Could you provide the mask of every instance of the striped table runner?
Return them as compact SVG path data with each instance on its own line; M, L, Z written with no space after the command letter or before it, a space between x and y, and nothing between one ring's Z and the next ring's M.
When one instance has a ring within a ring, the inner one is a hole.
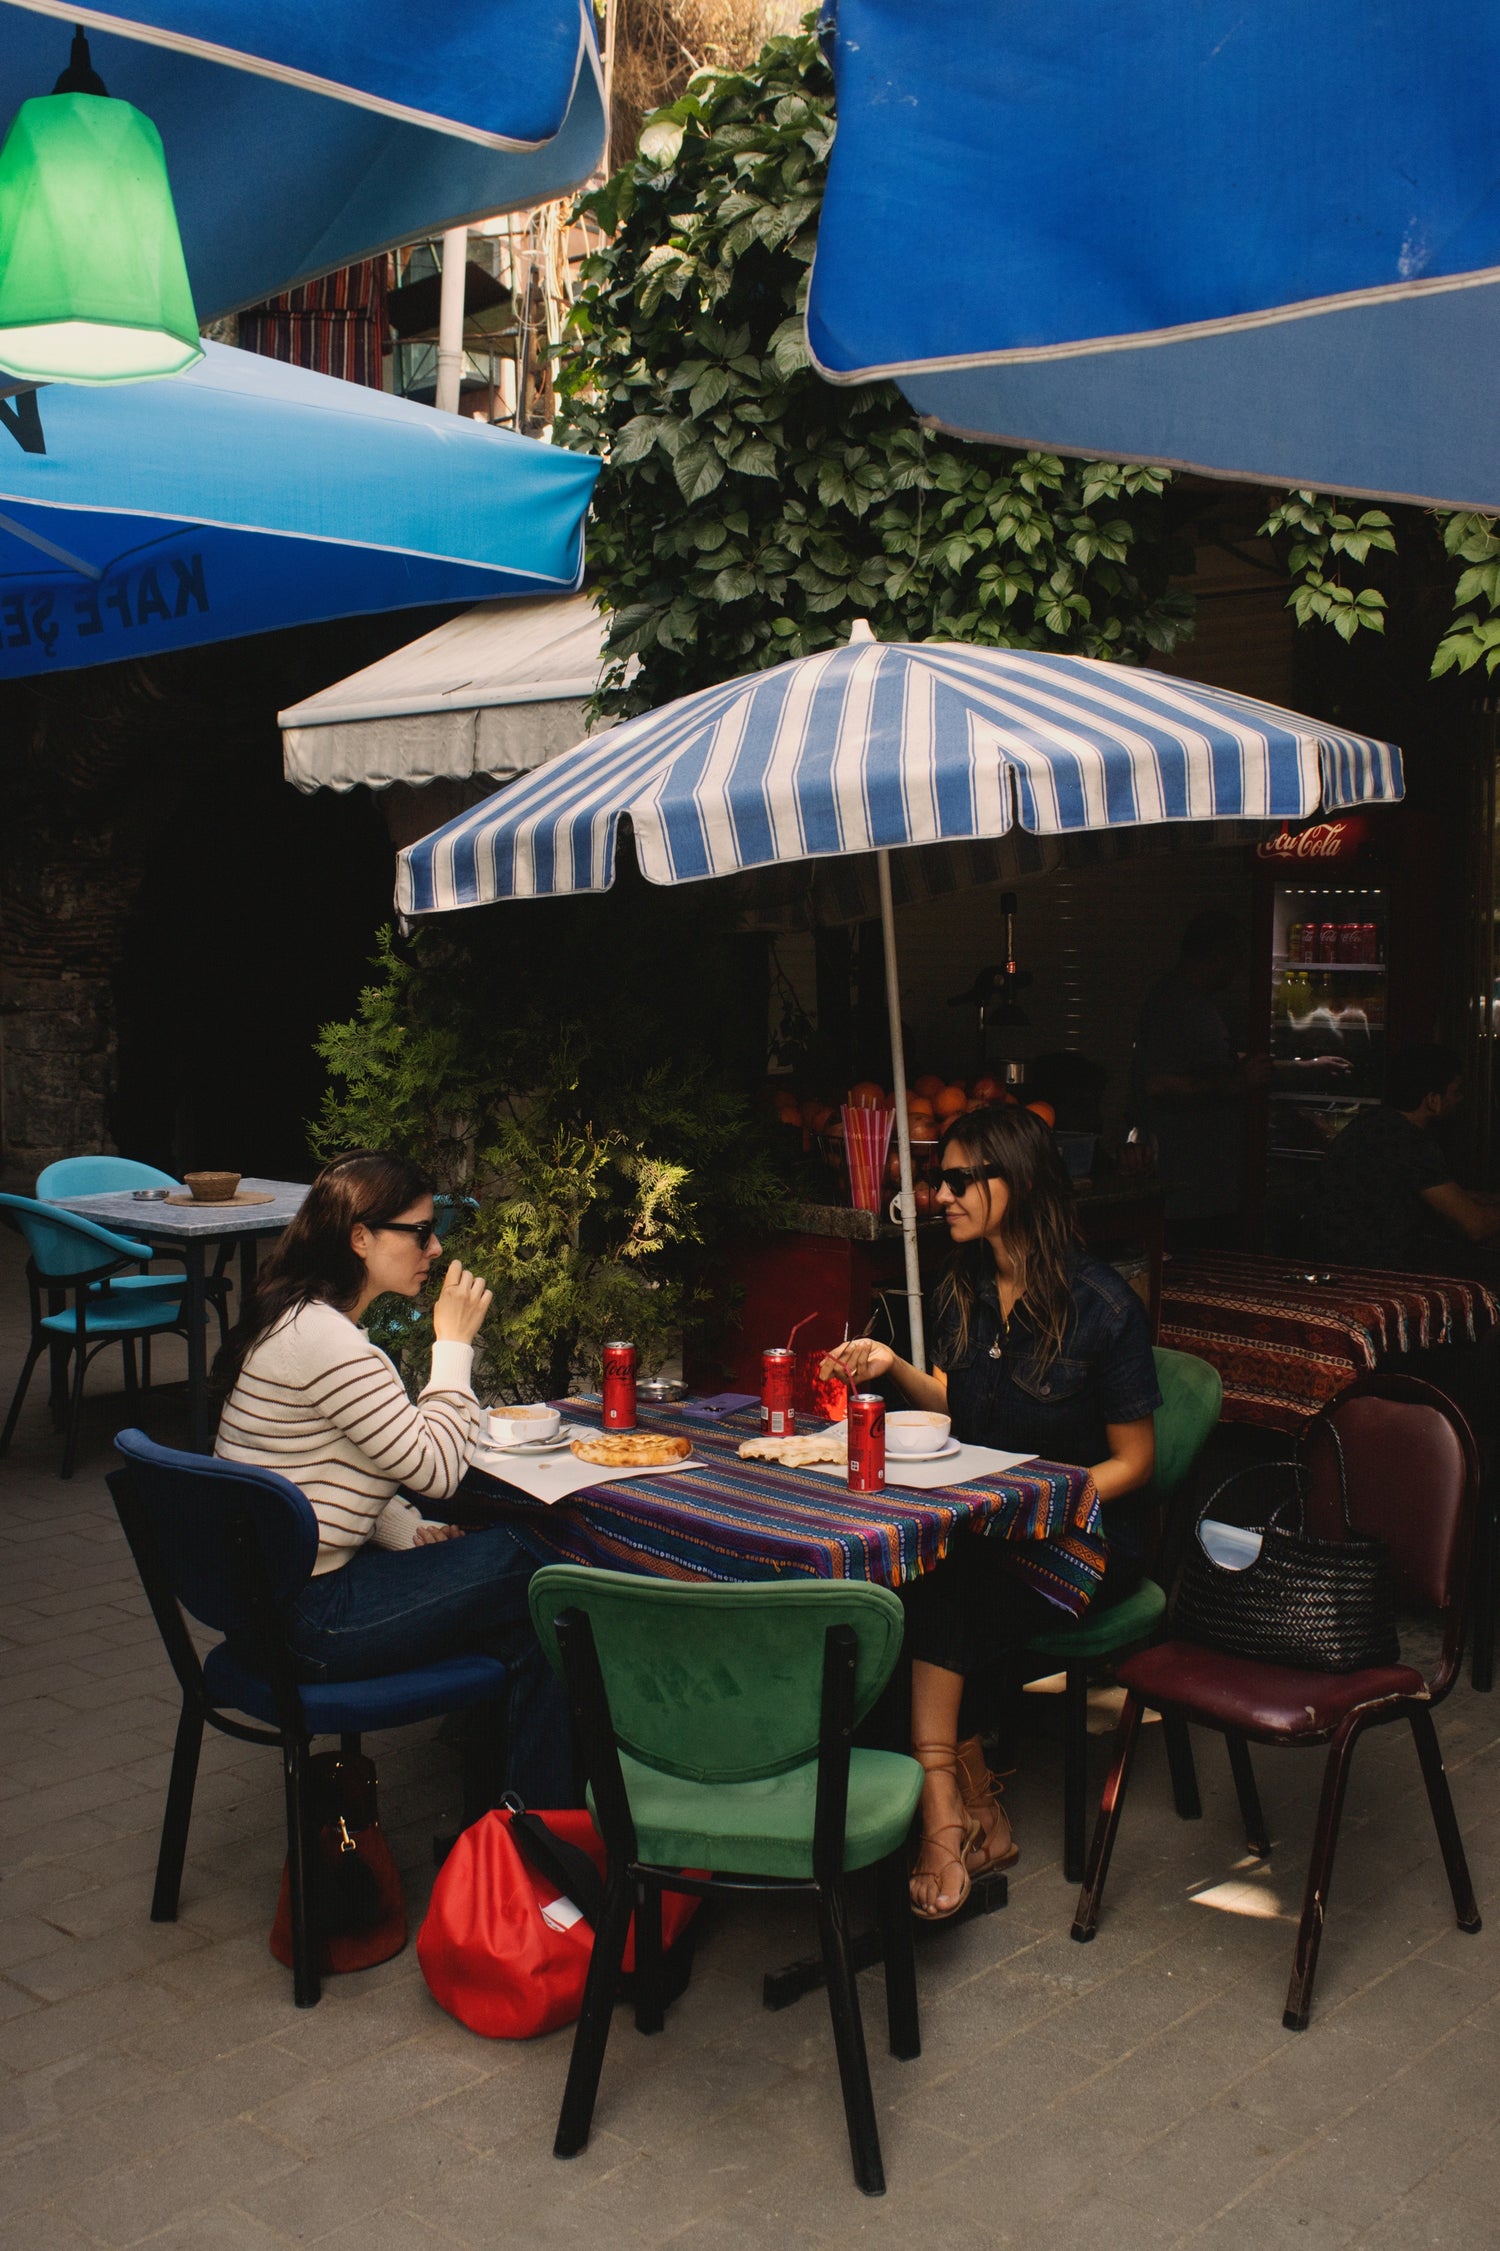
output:
M1072 1615L1084 1611L1102 1575L1106 1556L1093 1480L1086 1469L1037 1461L970 1485L932 1492L888 1490L873 1496L856 1496L817 1473L739 1460L736 1447L760 1428L757 1408L711 1423L682 1417L670 1409L645 1409L641 1425L690 1437L698 1460L685 1470L598 1487L548 1508L481 1470L471 1468L461 1490L464 1501L504 1509L529 1547L548 1557L673 1578L731 1581L799 1576L860 1579L898 1589L936 1564L962 1532L1007 1540L1019 1576ZM599 1422L599 1404L568 1402L570 1419Z
M1351 1383L1378 1366L1433 1347L1476 1342L1500 1320L1500 1298L1483 1283L1463 1278L1344 1267L1327 1268L1329 1283L1308 1283L1284 1257L1234 1252L1205 1252L1171 1259L1164 1271L1159 1341L1163 1346L1200 1355L1218 1368L1224 1385L1223 1420L1294 1432Z

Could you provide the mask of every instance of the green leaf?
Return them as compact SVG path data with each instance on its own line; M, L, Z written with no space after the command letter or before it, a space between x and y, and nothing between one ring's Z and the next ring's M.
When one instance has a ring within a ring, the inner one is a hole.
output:
M678 455L673 467L677 487L684 500L691 504L707 496L722 482L725 472L723 461L711 447L703 444L695 444L684 448Z

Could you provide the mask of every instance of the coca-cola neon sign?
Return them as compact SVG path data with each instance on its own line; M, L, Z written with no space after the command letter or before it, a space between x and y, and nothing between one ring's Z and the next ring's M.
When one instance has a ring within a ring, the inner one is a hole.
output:
M1273 862L1338 860L1355 856L1367 835L1366 823L1360 816L1354 815L1316 823L1296 832L1285 828L1274 838L1260 842L1256 847L1257 857Z

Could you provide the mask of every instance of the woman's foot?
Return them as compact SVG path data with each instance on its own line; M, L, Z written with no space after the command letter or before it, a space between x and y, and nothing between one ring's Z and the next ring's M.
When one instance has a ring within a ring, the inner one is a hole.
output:
M978 1832L964 1807L957 1750L953 1744L919 1743L912 1746L925 1774L921 1803L923 1840L908 1884L913 1912L927 1919L943 1919L959 1910L972 1888L965 1858Z
M957 1746L955 1757L964 1813L976 1833L965 1855L965 1869L973 1880L1010 1867L1019 1857L1020 1847L1014 1842L1008 1817L1000 1804L1001 1778L988 1768L980 1737L973 1736Z

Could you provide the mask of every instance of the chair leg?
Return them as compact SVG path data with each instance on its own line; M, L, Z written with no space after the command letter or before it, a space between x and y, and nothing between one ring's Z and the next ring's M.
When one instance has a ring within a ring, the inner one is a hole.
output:
M493 1703L468 1708L462 1722L461 1755L462 1777L462 1825L467 1828L498 1804L503 1793L509 1739L507 1702L503 1698Z
M1306 1881L1303 1909L1283 2020L1285 2030L1304 2030L1309 2022L1312 1993L1331 1884L1331 1874L1353 1748L1359 1732L1358 1722L1345 1721L1332 1740L1326 1763Z
M907 1855L904 1847L875 1865L874 1876L886 1987L889 2052L900 2060L912 2060L921 2054L914 1939L914 1919L911 1913L907 1875Z
M1104 1788L1082 1887L1070 1935L1078 1943L1088 1943L1095 1936L1102 1895L1142 1721L1143 1706L1128 1692L1117 1729L1113 1760Z
M1064 1741L1064 1878L1070 1884L1082 1884L1084 1870L1088 1757L1086 1664L1073 1664L1066 1669Z
M1179 1713L1162 1713L1162 1725L1176 1812L1181 1820L1201 1819L1202 1810L1188 1725Z
M180 1889L203 1732L202 1716L184 1701L178 1725L163 1821L151 1911L152 1921L176 1921Z
M133 1400L138 1390L137 1366L135 1346L135 1340L129 1335L121 1338L124 1390L126 1397Z
M1482 1926L1431 1710L1423 1705L1410 1712L1411 1725L1443 1857L1459 1928L1468 1933L1477 1933Z
M664 2026L664 1978L662 1932L662 1893L660 1884L648 1878L638 1878L635 1887L635 1974L636 1984L635 2029L644 2036L660 2033Z
M320 1959L322 1937L313 1909L311 1856L316 1847L308 1795L307 1776L308 1747L304 1740L284 1742L283 1757L293 1961L294 2003L299 2009L316 2006L321 1996Z
M634 1887L623 1870L612 1875L606 1893L604 1910L595 1938L554 2144L554 2156L570 2159L587 2146L629 1925Z
M848 1924L847 1894L841 1878L819 1888L817 1897L822 1955L855 2182L864 2194L876 2197L886 2191Z
M1226 1735L1226 1745L1248 1849L1260 1859L1269 1859L1272 1845L1262 1808L1248 1743L1241 1735Z
M33 1340L20 1375L0 1438L0 1456L8 1452L34 1369L48 1341L44 1336Z
M84 1384L87 1367L87 1354L81 1344L75 1348L73 1380L69 1400L64 1450L60 1475L65 1480L71 1479L75 1468L81 1423Z

